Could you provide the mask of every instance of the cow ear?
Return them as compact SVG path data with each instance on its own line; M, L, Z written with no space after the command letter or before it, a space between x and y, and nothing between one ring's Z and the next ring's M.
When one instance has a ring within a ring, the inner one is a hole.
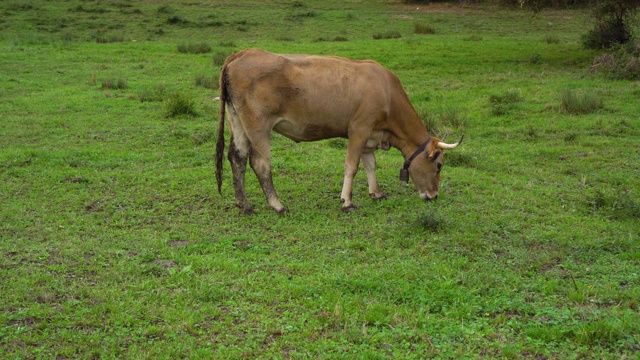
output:
M435 161L433 160L437 159L441 152L440 150L433 150L435 151L431 151L427 156L427 158L431 161Z

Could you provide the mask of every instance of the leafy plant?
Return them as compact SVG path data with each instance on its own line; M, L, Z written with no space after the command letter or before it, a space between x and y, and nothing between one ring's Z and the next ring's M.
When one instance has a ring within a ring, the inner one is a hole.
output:
M392 39L401 38L402 36L400 32L393 30L388 30L390 31L382 32L377 32L373 34L373 38L377 40L382 39Z
M544 40L547 44L559 44L560 42L560 40L558 36L553 34L546 34Z
M158 85L151 87L145 87L140 90L137 95L137 99L143 102L155 102L162 101L166 98L167 94L167 90L165 85Z
M221 51L217 51L212 57L212 61L214 65L218 67L223 65L226 60L228 56L228 53Z
M633 80L640 79L640 39L624 45L613 45L609 51L595 58L590 69L593 72L602 73L607 76L614 79Z
M165 99L165 116L170 118L180 116L197 116L198 114L195 108L195 103L193 99L186 95L182 93L176 93L169 96Z
M561 92L560 110L570 114L587 114L603 108L603 102L602 98L593 92L589 91L581 95L577 94L573 89L566 88Z
M491 109L491 113L496 116L501 116L509 113L516 109L518 104L522 102L522 97L518 91L511 90L501 94L494 94L489 96L489 102Z
M421 23L415 23L414 26L414 32L417 34L435 34L436 32L435 28L430 25L425 24Z
M182 53L199 54L208 53L212 51L212 49L210 45L206 43L189 43L187 44L179 44L177 47L178 52Z
M218 83L216 78L210 76L204 75L197 75L195 79L195 84L196 86L200 86L209 89L217 89L218 87Z
M118 90L125 89L128 87L127 82L127 80L123 78L108 78L104 80L103 80L101 84L101 88L103 89L107 89Z

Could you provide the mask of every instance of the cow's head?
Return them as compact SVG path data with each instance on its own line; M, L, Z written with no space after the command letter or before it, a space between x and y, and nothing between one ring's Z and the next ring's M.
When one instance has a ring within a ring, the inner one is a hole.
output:
M413 160L409 162L408 172L416 187L421 198L426 201L437 199L440 180L440 172L444 164L443 159L443 150L448 149L452 149L460 145L464 137L464 135L457 143L451 144L446 143L442 140L434 138L428 140L422 151L417 154Z

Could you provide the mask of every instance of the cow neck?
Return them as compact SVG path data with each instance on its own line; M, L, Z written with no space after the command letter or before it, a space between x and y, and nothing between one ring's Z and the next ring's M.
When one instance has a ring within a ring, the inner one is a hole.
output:
M390 141L392 145L400 150L405 160L408 160L427 140L432 138L426 128L413 108L410 109L402 108L396 112L392 112L391 117L397 119L391 122L391 126L388 130L391 134ZM405 101L409 102L408 97Z
M410 166L412 161L423 151L426 149L427 145L431 142L432 138L433 137L429 136L426 141L423 142L418 148L418 149L413 152L413 154L408 157L405 162L403 166L403 169L407 170Z
M400 150L403 155L404 159L407 160L410 158L415 158L415 154L423 151L432 139L432 138L425 130L425 133L420 135L414 134L409 138L408 136L403 139L396 135L392 142L393 145Z
M400 175L399 177L400 181L407 182L409 181L409 168L411 165L412 161L424 151L432 140L432 136L428 136L426 140L425 140L417 147L409 142L405 141L403 144L398 147L404 155L405 161L400 171Z

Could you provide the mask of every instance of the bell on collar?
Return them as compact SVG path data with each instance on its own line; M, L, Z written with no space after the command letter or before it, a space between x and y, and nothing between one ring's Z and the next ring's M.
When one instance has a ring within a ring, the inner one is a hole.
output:
M408 169L402 168L400 171L400 175L399 177L400 181L408 182L409 178Z

